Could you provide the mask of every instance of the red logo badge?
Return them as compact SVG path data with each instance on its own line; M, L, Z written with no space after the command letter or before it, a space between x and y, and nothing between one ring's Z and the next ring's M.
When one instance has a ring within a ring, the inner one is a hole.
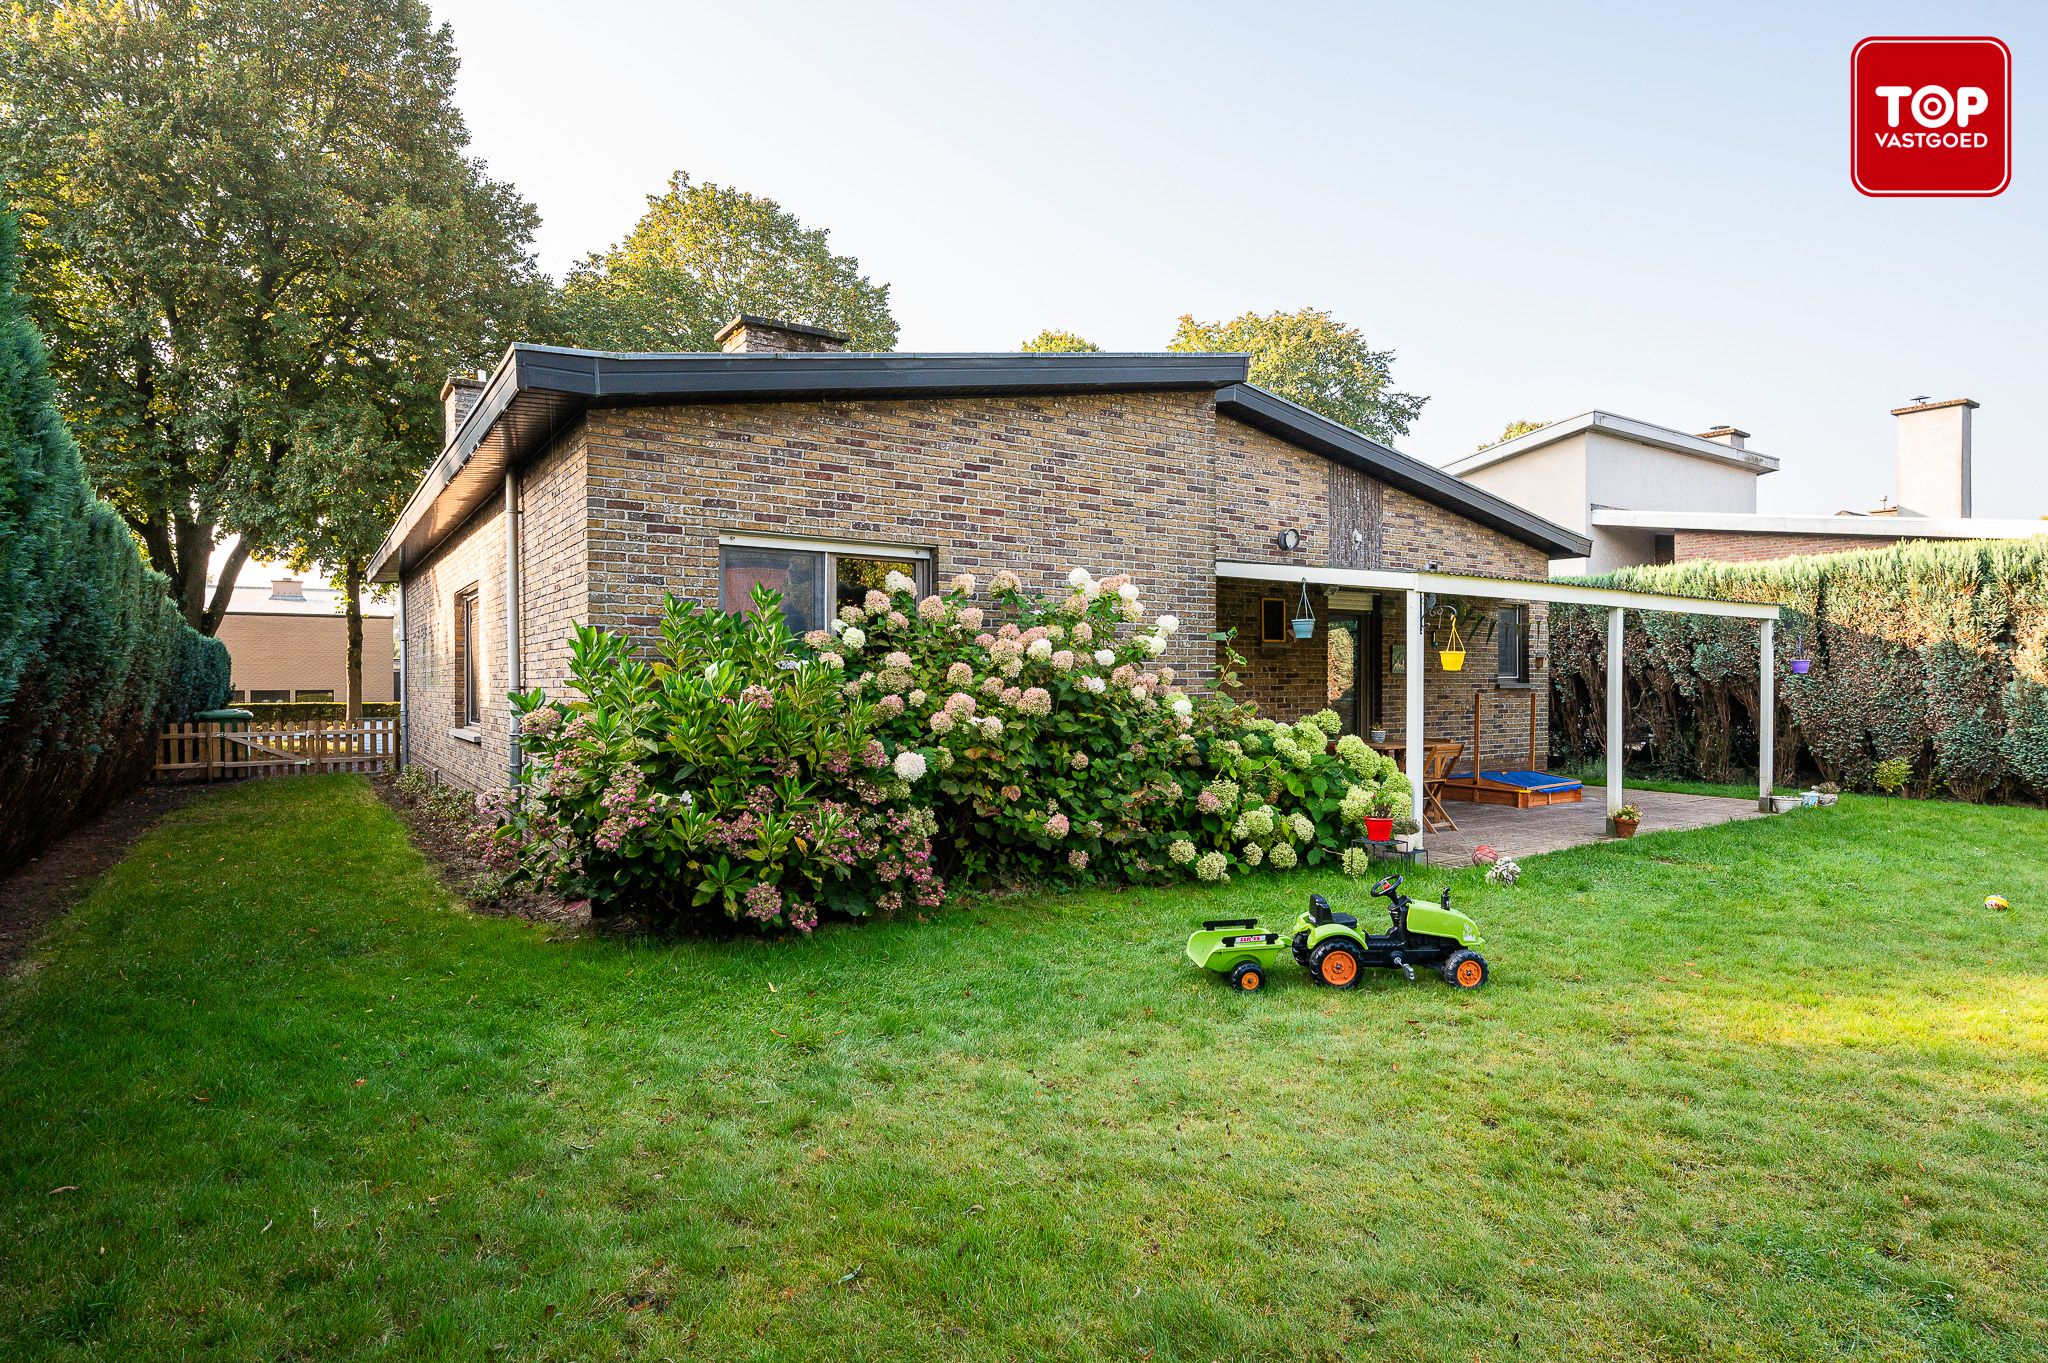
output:
M1869 196L1986 197L2002 193L2011 177L2011 56L2004 42L1992 37L1870 37L1857 44L1852 53L1852 180L1859 191Z

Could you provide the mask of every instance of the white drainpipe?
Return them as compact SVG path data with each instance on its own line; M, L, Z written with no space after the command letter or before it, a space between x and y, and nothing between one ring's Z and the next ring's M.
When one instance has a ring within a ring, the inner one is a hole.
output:
M516 473L508 466L504 480L504 510L505 540L504 563L505 632L507 655L507 691L515 691L521 689L520 587L519 509ZM509 775L516 780L522 767L518 720L508 702Z

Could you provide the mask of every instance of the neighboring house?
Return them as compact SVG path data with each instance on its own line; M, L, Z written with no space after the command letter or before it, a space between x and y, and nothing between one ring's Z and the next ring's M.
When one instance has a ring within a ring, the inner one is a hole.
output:
M1135 573L1148 611L1177 613L1184 624L1162 661L1197 689L1214 684L1221 660L1211 632L1235 630L1244 695L1279 719L1335 707L1354 731L1382 724L1399 739L1408 705L1424 711L1429 737L1469 735L1476 701L1487 712L1487 766L1518 768L1548 752L1543 604L1513 601L1514 584L1546 580L1552 559L1584 557L1587 538L1248 384L1246 356L1202 354L852 354L831 332L740 317L721 334L722 353L626 355L515 345L487 381L451 380L445 391L447 444L372 563L374 580L399 583L406 758L472 787L502 784L512 763L507 690L562 687L574 621L652 638L666 592L739 610L756 582L779 588L795 628L814 627L893 567L931 587L958 573L1016 569L1033 589L1056 590L1071 567ZM1500 628L1461 675L1430 668L1426 687L1406 692L1409 618L1430 588L1411 577L1396 591L1360 589L1367 569L1431 570L1505 580ZM1290 626L1305 593L1316 620L1311 638L1297 642Z
M1606 572L1631 565L1704 559L1730 561L1770 559L1795 554L1838 553L1912 540L2011 538L2048 535L2048 521L1974 518L1971 491L1971 414L1979 404L1964 398L1896 408L1898 505L1867 512L1768 514L1757 512L1756 479L1779 468L1779 460L1747 448L1748 433L1726 425L1696 435L1596 410L1547 426L1450 463L1446 470L1588 536L1594 546L1586 560L1552 565L1559 575Z
M286 701L338 701L347 699L346 618L341 612L340 594L334 587L281 577L266 583L237 582L217 633L230 652L232 666L231 701L235 703ZM363 701L385 703L396 698L393 604L363 601Z

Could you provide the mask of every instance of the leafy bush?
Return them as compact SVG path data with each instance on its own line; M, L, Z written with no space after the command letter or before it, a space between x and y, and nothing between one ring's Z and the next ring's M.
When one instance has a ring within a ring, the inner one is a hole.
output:
M1806 766L1845 788L1873 788L1881 759L1902 759L1910 770L1903 787L1946 789L1961 799L2048 797L2048 544L2033 540L1903 545L1855 553L1740 564L1701 562L1631 569L1587 581L1604 586L1781 604L1776 767L1786 777ZM1727 782L1752 763L1758 729L1758 630L1753 622L1647 612L1628 613L1623 682L1631 735L1647 736L1649 763L1674 774ZM1560 605L1550 611L1554 738L1572 760L1600 750L1604 737L1604 610ZM1810 667L1803 675L1788 667L1802 649Z
M146 774L156 733L173 701L176 660L190 658L196 669L209 650L183 622L165 590L164 580L144 566L127 525L91 490L78 449L56 409L42 345L14 290L16 233L12 218L0 213L0 870L36 850Z
M1872 779L1877 789L1887 794L1897 795L1903 791L1913 774L1913 764L1906 759L1895 757L1877 761L1872 772Z
M292 702L253 702L236 704L235 708L249 711L257 724L298 720L341 720L346 718L347 706L344 701L296 701ZM396 718L400 714L400 702L362 702L361 713L364 718Z
M998 573L985 606L967 575L922 600L898 573L802 641L791 638L773 593L757 592L753 612L733 617L670 598L653 660L638 658L627 638L580 627L571 643L570 697L515 696L528 763L517 787L479 797L501 859L560 894L681 915L717 913L754 924L810 930L823 910L854 916L938 904L950 877L985 883L1130 881L1190 874L1212 881L1255 866L1282 869L1338 857L1360 874L1364 855L1349 847L1375 793L1410 790L1392 763L1352 736L1337 741L1334 713L1280 725L1228 700L1185 695L1170 668L1152 666L1179 623L1169 615L1148 622L1134 582L1076 571L1057 598L1025 592L1014 574Z
M195 714L220 708L225 704L231 689L231 664L228 649L222 641L187 628L178 635L168 686L166 721L174 723L187 721Z

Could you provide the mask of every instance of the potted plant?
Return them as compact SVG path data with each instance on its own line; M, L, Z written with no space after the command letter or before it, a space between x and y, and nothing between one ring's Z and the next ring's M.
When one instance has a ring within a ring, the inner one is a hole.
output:
M1825 781L1814 787L1814 793L1819 797L1817 803L1822 806L1832 806L1837 802L1840 792L1840 788L1835 782Z
M1308 594L1306 578L1302 581L1299 613L1292 621L1294 637L1298 640L1308 640L1314 636L1315 618Z
M1402 852L1413 851L1412 839L1420 832L1420 825L1411 818L1403 816L1393 820L1392 831L1396 848Z
M1366 835L1369 841L1383 843L1391 840L1393 836L1394 813L1397 806L1397 799L1392 791L1382 787L1373 794L1368 805L1368 813L1365 821Z
M1641 820L1641 811L1631 803L1621 805L1610 820L1616 836L1623 838L1632 838L1638 830Z
M1382 744L1386 742L1388 737L1388 730L1383 726L1374 726L1369 731L1370 741L1374 744Z

